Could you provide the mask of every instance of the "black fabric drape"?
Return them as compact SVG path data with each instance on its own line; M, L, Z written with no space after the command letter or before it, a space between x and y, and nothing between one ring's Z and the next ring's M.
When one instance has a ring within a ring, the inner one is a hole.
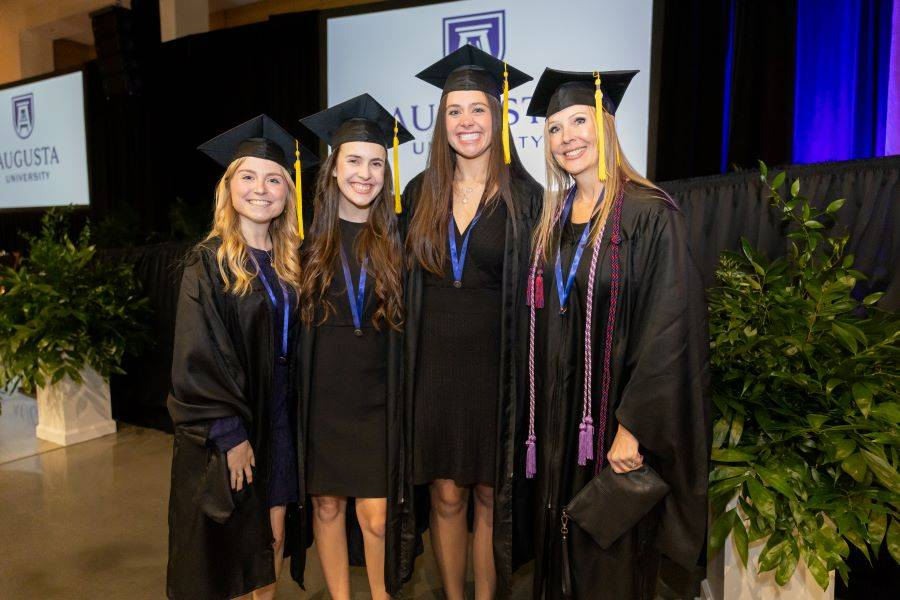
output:
M876 291L886 291L880 305L888 309L900 308L900 238L898 206L900 195L900 156L883 158L787 167L786 187L797 177L801 182L801 194L811 199L813 205L822 208L835 199L844 198L845 202L830 232L850 235L847 250L856 256L855 267L870 278L859 284L855 293L860 296ZM720 176L666 182L659 184L677 200L687 219L691 246L698 262L705 287L715 285L714 272L722 250L738 250L742 236L771 258L786 254L787 241L780 211L769 207L767 189L762 186L757 170Z
M733 5L734 30L731 81L731 96L728 122L729 136L725 160L726 169L754 167L758 158L775 165L790 162L793 127L794 50L796 34L796 1L721 0L714 2L699 0L658 0L661 4L657 14L663 23L654 30L662 36L658 78L658 120L653 179L668 180L715 174L722 171L723 125L730 14Z

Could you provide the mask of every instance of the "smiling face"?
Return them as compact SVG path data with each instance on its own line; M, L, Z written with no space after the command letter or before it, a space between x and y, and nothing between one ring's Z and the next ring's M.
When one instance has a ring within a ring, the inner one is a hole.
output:
M245 157L229 181L229 189L233 207L242 220L246 219L258 224L267 224L284 212L288 189L285 172L279 164L270 160L254 157Z
M467 91L450 91L446 97L446 109L444 115L444 120L449 144L456 153L465 158L471 159L479 156L489 149L492 139L492 118L486 94L480 91Z
M593 114L594 107L586 105L573 105L549 116L546 121L547 137L551 154L560 166L567 172L574 177L589 169L597 169L598 162L597 135Z
M340 202L345 208L354 211L369 209L382 190L384 183L384 179L386 159L386 148L380 144L368 142L345 142L338 148L338 155L332 174L335 178L341 194Z

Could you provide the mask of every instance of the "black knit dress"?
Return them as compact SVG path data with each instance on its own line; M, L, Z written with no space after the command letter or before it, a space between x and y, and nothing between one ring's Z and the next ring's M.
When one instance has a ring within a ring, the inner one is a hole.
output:
M364 309L361 318L362 337L356 334L340 260L338 258L328 295L334 309L326 323L317 327L314 350L308 426L307 489L309 494L372 498L387 497L387 432L386 428L387 324L377 331L372 324L372 315L376 307L373 291L374 283L371 275L367 277ZM364 224L340 220L341 242L348 260L355 294L360 274L360 267L353 244Z
M458 485L493 484L495 477L497 419L500 373L502 286L507 210L502 200L497 199L468 230L472 229L460 287L456 289L450 261L446 262L442 278L425 271L419 356L415 387L414 476L415 484L424 484L439 479L451 479ZM461 249L466 231L456 229L457 248Z

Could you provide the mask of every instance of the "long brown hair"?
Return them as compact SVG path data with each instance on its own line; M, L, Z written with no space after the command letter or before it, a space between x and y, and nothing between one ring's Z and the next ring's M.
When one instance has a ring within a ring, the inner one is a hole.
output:
M425 270L442 277L448 253L447 242L447 231L451 213L452 189L457 158L456 153L450 146L444 121L447 107L447 93L440 99L427 166L424 175L406 240L406 248L411 261L416 260ZM486 210L500 198L504 202L510 215L514 214L513 200L510 188L511 174L525 173L519 160L514 144L510 144L512 162L508 169L504 162L501 133L502 123L502 108L497 98L489 94L485 94L491 115L492 127L489 166L483 194L481 200Z
M603 110L606 157L606 164L610 166L604 186L605 191L602 202L595 205L592 217L598 216L591 227L589 241L592 246L609 215L616 197L626 184L642 194L660 199L674 206L674 202L668 194L636 171L623 152L615 127L615 117ZM551 260L556 247L554 235L558 229L555 225L555 219L569 189L574 183L574 178L560 166L550 149L548 121L544 123L544 150L547 175L547 183L541 218L535 230L533 242L535 248L543 248L543 261ZM594 122L594 110L587 111Z
M340 249L339 203L341 193L333 173L342 146L338 146L329 156L321 167L318 176L314 203L315 212L302 253L304 265L301 281L300 312L302 321L308 326L315 324L317 306L322 307L321 318L317 324L323 323L334 309L328 295ZM393 192L390 166L385 159L384 186L373 202L366 225L359 234L355 244L355 250L358 261L368 256L367 270L374 283L374 293L378 304L371 321L378 330L382 322L399 331L403 322L402 287L402 254L396 218L393 209Z
M226 293L230 291L237 295L246 295L250 290L252 281L257 274L248 268L249 253L240 228L240 218L232 203L230 180L246 159L240 158L230 163L216 187L213 227L200 246L215 238L221 239L221 243L216 252L217 263ZM281 214L271 221L269 231L273 245L273 267L279 278L299 294L301 268L298 252L300 241L297 222L295 217L296 211L295 187L290 175L284 168L279 167L287 188L285 207Z

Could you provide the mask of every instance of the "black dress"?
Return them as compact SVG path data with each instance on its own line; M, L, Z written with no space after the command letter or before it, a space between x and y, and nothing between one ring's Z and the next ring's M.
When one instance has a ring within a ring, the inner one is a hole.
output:
M362 337L356 334L340 260L338 258L328 295L334 309L326 322L317 327L313 356L311 391L308 411L307 490L308 494L372 498L387 497L387 418L386 409L388 345L387 325L381 324L379 332L372 324L372 315L377 305L373 292L374 282L371 276L367 277L364 309L361 319ZM350 268L355 294L361 272L353 244L364 224L340 220L341 241Z
M466 231L460 232L453 219L458 249L462 248L464 233L472 229L460 287L456 289L450 261L445 264L443 277L425 272L419 356L415 393L414 476L416 484L428 483L437 479L451 479L458 485L484 484L493 486L495 478L497 423L497 400L500 381L502 292L507 212L503 200L496 200Z
M615 210L607 223L597 260L593 294L591 407L596 434L604 436L604 460L620 423L638 439L644 460L672 486L668 497L605 551L573 522L569 521L569 561L574 599L653 599L660 551L688 568L693 565L703 543L706 527L706 496L709 452L707 335L703 291L696 266L689 252L682 215L675 209L628 186L621 205L620 275L617 308L612 326L609 396L605 429L600 427L604 355L612 277L611 260ZM584 250L568 300L565 316L561 316L554 271L556 251L543 269L543 307L536 310L535 372L536 378L535 421L537 472L534 482L536 559L533 598L562 598L562 540L560 532L560 511L595 476L595 460L579 467L579 426L583 415L587 294L592 248L589 244ZM561 271L565 278L584 225L564 224L560 237Z

